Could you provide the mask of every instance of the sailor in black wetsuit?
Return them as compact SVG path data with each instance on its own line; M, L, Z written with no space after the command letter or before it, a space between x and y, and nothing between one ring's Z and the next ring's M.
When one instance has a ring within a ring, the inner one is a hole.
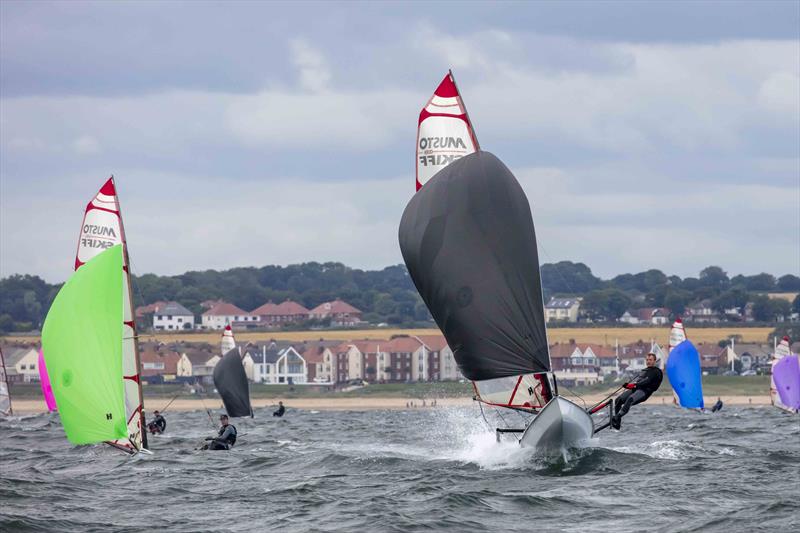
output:
M279 406L278 408L273 414L274 417L281 417L283 416L285 412L285 408L282 402L283 401L279 401Z
M165 432L166 426L166 421L164 417L156 410L154 413L154 419L148 424L148 428L151 434L156 434Z
M235 427L229 423L228 416L223 414L220 418L221 427L216 438L207 438L206 440L211 441L206 445L201 449L208 450L230 450L235 444L237 436L237 431Z
M717 401L711 409L711 413L716 412L722 409L723 405L723 403L720 397L718 397Z
M662 381L663 376L662 372L656 365L656 355L651 352L647 354L646 361L647 367L641 371L639 375L631 382L624 384L626 390L616 400L615 414L611 421L613 429L620 429L621 425L621 418L627 414L631 406L638 404L647 400L659 387Z

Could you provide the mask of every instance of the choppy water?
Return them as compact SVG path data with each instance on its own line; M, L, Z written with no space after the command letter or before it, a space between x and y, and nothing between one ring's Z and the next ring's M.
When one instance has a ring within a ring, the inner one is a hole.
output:
M566 461L544 462L512 442L498 444L476 408L363 412L324 412L289 410L285 419L273 419L267 410L258 411L254 420L238 420L239 442L233 452L203 452L194 450L212 430L205 412L167 413L168 434L152 439L153 456L130 458L105 446L69 446L56 416L17 417L0 421L0 531L137 531L160 527L173 531L407 531L430 530L473 531L797 531L800 512L800 420L770 408L727 408L717 415L701 415L661 406L633 408L621 433L604 432L595 447L577 451Z

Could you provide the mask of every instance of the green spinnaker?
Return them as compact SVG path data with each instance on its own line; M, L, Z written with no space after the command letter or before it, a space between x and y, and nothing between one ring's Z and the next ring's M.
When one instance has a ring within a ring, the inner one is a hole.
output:
M122 372L123 290L122 245L116 245L96 256L75 272L58 293L47 315L42 331L42 345L52 387L60 412L60 417L68 439L75 444L87 444L127 438Z

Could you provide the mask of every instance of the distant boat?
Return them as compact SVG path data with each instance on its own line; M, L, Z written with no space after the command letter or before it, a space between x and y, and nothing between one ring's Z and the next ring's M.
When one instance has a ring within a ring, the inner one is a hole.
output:
M439 171L409 202L403 214L399 230L399 245L412 280L450 346L463 376L475 383L479 401L537 415L525 428L498 428L498 433L521 433L519 443L545 454L558 453L591 438L594 432L594 421L585 410L559 395L551 364L547 338L535 232L529 203L522 188L507 167L497 157L487 152L480 151L460 158Z
M38 367L42 392L48 411L52 412L57 410L57 406L50 381L47 371L42 349L40 348L38 358Z
M42 328L42 346L63 427L70 442L79 444L135 442L128 433L123 377L123 278L120 274L124 263L122 245L115 245L86 261L61 288L53 301Z
M249 395L249 386L245 369L238 349L233 348L224 355L214 368L213 373L213 379L215 387L220 395L227 414L231 417L241 417L248 416L253 417L253 412Z
M772 403L777 408L793 413L800 413L800 362L797 354L791 354L790 341L789 336L785 336L776 347L771 365L772 370L770 394Z
M420 113L418 123L416 154L416 190L418 190L439 171L454 161L479 150L479 145L465 106L454 79L452 71L448 72Z
M223 331L221 342L221 353L223 356L235 348L236 348L236 345L232 330L230 325L226 325Z
M114 246L120 245L122 261L120 268L121 293L122 297L120 326L122 330L120 359L121 367L119 377L124 395L124 417L127 429L123 437L107 443L129 453L147 450L147 436L145 430L141 384L141 366L139 357L138 342L134 317L128 252L120 206L113 175L104 184L91 201L87 204L79 236L77 251L74 265L77 273L95 257ZM55 352L49 353L43 342L44 357L48 371L53 372L54 362L60 357L61 347L54 345ZM51 382L63 421L64 407L59 397L57 382L63 377L56 373L60 377ZM91 340L93 331L89 329L80 332Z
M702 368L699 353L694 345L688 338L681 318L677 317L671 328L668 343L668 354L664 366L664 370L668 377L673 393L673 403L679 407L704 410L704 403L702 387Z
M0 348L0 415L8 416L13 414L13 409L11 404L10 387L8 380L8 375L6 369L4 357L2 352L2 348Z

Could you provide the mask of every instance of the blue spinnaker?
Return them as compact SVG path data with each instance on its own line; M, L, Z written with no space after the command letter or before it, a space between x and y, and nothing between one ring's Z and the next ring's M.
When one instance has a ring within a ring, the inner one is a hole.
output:
M704 403L702 389L702 374L699 353L690 340L685 340L672 349L667 360L666 370L671 385L678 397L680 405L685 408L704 408Z

